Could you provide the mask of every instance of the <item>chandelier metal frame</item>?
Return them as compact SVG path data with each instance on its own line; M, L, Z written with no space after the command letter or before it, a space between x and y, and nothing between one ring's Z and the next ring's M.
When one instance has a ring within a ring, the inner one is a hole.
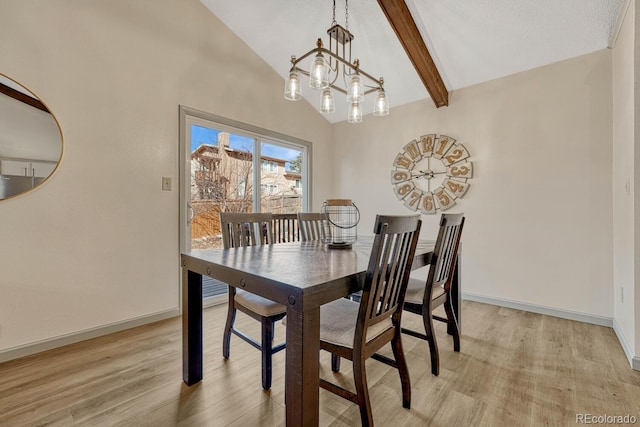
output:
M329 48L325 48L322 39L318 38L316 42L316 47L299 57L291 56L291 66L285 88L285 98L291 100L297 100L301 98L301 90L299 78L299 73L310 78L310 87L323 90L321 112L326 113L334 112L333 97L328 89L347 95L347 101L351 103L348 121L353 122L360 122L362 118L360 105L366 95L377 92L378 96L374 110L374 115L387 115L389 111L388 100L384 87L384 77L377 78L361 69L358 59L352 60L352 43L354 36L348 29L348 0L345 6L345 27L338 24L335 18L335 0L333 0L333 20L331 26L327 31L329 38ZM327 75L321 84L320 80L313 81L312 71L301 68L301 62L315 54L315 59L312 66L327 67L324 71ZM340 76L345 88L340 85Z

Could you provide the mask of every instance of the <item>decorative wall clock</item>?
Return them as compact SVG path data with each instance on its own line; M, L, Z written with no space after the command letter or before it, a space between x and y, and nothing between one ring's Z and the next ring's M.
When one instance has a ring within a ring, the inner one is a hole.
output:
M468 150L454 139L445 135L429 134L421 136L418 140L413 140L404 146L402 151L397 155L393 163L394 169L391 173L391 182L394 188L394 192L407 208L427 214L435 214L438 210L445 211L455 205L457 200L463 197L469 188L469 181L473 175L473 164L467 160L470 156Z

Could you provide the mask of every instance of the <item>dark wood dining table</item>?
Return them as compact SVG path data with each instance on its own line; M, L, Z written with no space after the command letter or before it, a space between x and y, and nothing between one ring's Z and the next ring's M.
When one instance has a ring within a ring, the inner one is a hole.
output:
M368 264L373 237L359 237L352 249L329 249L319 241L282 243L229 249L215 249L186 252L181 254L183 307L182 316L183 340L183 380L188 386L202 381L203 375L202 276L206 275L234 286L270 299L286 306L287 310L286 335L286 426L318 426L319 414L319 329L321 305L361 290ZM414 270L429 264L434 242L430 241L419 241L412 267ZM460 322L460 264L459 261L452 288L454 310Z

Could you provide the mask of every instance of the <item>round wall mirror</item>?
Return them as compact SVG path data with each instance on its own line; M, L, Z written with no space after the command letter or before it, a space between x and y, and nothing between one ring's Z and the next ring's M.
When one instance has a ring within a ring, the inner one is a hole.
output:
M37 187L49 177L56 169L63 154L62 132L56 119L46 106L35 94L13 79L0 73L0 200L10 198L29 191Z

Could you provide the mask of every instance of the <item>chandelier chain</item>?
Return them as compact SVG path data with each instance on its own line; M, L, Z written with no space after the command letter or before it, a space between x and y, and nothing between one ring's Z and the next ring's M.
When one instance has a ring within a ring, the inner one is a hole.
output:
M349 26L348 21L349 15L348 4L348 0L346 0L345 3L345 27L348 31Z
M333 15L332 26L337 24L336 17L336 12L335 14L336 7L335 0L333 0Z

